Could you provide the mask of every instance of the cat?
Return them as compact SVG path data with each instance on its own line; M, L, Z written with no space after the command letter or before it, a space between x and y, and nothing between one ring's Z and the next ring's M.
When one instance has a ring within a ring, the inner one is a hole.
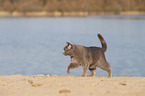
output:
M86 76L89 69L90 71L90 75L88 76L94 76L96 73L96 67L98 67L106 71L107 71L108 75L108 77L112 77L110 65L109 64L106 60L104 53L107 49L107 45L104 39L101 34L97 34L98 37L102 45L102 48L98 47L87 47L79 45L68 43L70 42L66 42L66 46L63 49L63 53L66 57L67 55L71 57L71 63L68 65L67 70L67 74L69 74L71 69L78 68L80 66L84 67L83 68L82 76Z

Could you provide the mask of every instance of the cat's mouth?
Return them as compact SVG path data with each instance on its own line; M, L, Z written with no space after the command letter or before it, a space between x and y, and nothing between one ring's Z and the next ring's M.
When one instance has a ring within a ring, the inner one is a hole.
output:
M63 55L67 56L67 55L63 49Z
M67 56L67 54L63 53L63 55Z

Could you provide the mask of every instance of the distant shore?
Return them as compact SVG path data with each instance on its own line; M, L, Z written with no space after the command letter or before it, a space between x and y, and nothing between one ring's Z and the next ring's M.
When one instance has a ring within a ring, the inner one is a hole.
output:
M81 16L96 15L117 15L115 14L120 15L145 15L145 12L143 11L139 11L141 12L137 11L128 11L116 13L114 12L82 12L84 11L76 12L61 12L57 11L53 12L48 12L44 11L38 12L20 12L16 11L12 12L4 11L0 11L0 16L31 16L29 17L33 16L36 17L34 16L38 17L45 16L52 17L67 16Z
M0 95L3 96L61 96L97 96L95 95L100 96L144 96L145 94L145 77L123 77L125 76L119 77L114 77L110 78L106 77L88 77L72 76L68 76L48 75L35 75L31 76L15 75L0 75Z

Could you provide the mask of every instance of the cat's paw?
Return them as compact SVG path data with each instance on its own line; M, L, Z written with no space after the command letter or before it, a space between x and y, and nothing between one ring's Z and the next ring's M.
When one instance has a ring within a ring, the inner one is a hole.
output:
M86 77L86 75L81 75L81 77Z
M70 74L70 70L67 70L67 74Z
M87 77L94 77L94 75L87 75Z

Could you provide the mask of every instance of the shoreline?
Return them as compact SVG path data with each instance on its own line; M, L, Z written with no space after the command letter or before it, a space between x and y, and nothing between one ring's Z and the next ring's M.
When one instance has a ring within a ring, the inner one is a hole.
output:
M68 16L73 16L71 17L76 16L82 16L97 15L145 15L145 12L143 11L139 11L141 12L137 11L129 11L114 13L116 12L82 12L84 11L75 12L71 11L73 12L58 12L60 11L48 12L44 11L38 12L20 12L16 11L12 12L4 11L0 11L0 16L26 16L30 17L33 16L38 17L45 16L52 17L56 17L65 16L63 17Z
M73 76L69 76L49 75L30 75L32 76L25 75L27 76L19 75L0 75L0 94L3 96L57 96L61 95L66 96L97 96L95 95L102 96L144 96L145 92L145 77L123 77L125 76L118 77L114 77L110 78L106 77L87 77Z

